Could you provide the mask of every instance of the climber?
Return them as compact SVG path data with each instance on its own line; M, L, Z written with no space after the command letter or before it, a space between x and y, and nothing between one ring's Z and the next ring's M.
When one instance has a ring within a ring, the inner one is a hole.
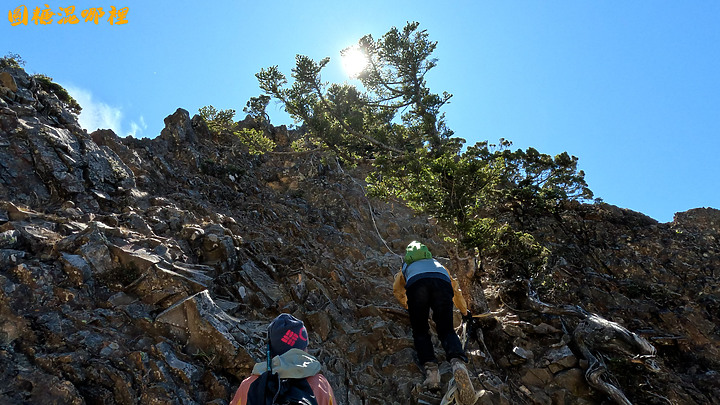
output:
M229 405L261 405L272 404L282 396L292 397L302 404L333 405L337 403L332 389L327 379L320 373L321 365L315 357L307 353L308 335L303 322L289 314L284 313L273 319L268 328L267 361L256 363L250 376L243 380Z
M440 377L438 363L431 340L428 318L432 308L432 317L436 326L436 332L448 359L451 363L458 390L459 400L462 404L473 404L477 396L465 364L468 360L460 340L453 327L453 302L467 320L472 316L462 295L457 282L445 267L432 257L431 253L425 245L414 240L407 246L402 267L395 277L393 288L394 294L402 306L408 309L415 348L420 363L423 367L425 374L424 387L434 391L440 389Z

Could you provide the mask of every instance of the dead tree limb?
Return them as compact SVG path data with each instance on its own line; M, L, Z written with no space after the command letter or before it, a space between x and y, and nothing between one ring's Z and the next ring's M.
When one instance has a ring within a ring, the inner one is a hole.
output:
M530 308L541 313L562 316L570 316L580 319L572 334L573 340L589 364L585 377L590 386L604 393L619 405L632 405L620 388L606 381L604 376L609 373L598 351L610 351L651 361L656 352L655 347L642 337L630 331L617 323L608 320L596 314L588 312L579 306L564 305L560 306L554 306L541 302L535 293L527 282L527 303ZM651 362L649 366L655 366Z

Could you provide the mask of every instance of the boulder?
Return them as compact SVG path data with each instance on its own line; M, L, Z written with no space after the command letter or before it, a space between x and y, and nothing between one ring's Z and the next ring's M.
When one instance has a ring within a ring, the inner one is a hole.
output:
M250 338L248 329L241 324L239 320L229 316L216 305L206 290L180 301L158 315L154 320L158 327L167 329L169 334L185 344L185 350L190 354L196 355L201 353L210 356L216 356L217 363L223 367L246 372L254 362L248 350L252 346L248 346Z

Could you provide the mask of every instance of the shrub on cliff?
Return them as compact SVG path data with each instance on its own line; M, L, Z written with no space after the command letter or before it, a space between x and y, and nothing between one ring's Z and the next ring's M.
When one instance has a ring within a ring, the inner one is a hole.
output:
M233 120L235 113L234 109L219 110L212 106L206 106L199 109L199 115L204 119L208 126L209 130L217 134L222 134L231 135L240 139L241 143L247 146L248 152L255 155L264 153L271 150L275 147L275 143L270 139L260 130L249 128L242 128L239 124Z

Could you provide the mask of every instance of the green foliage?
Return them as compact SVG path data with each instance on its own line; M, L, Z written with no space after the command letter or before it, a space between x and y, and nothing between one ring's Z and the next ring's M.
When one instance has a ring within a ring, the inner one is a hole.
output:
M75 99L67 92L67 90L60 85L52 81L51 77L41 74L36 74L32 76L41 87L45 91L56 95L60 101L64 103L70 111L76 114L80 113L82 109Z
M1 246L9 246L13 245L18 242L17 241L17 237L11 232L2 232L4 233L0 233L0 242L2 242Z
M496 258L498 271L494 273L494 277L499 277L504 279L517 277L526 278L545 277L544 271L550 251L537 243L532 235L519 231L515 231L509 224L498 224L493 219L486 218L472 222L473 227L467 234L465 245L482 246L484 256Z
M291 143L291 149L296 152L307 152L320 149L323 147L316 139L312 139L308 137L302 137L295 140Z
M219 110L212 106L206 106L199 109L199 114L205 121L211 131L217 134L229 134L235 136L247 147L250 154L257 155L265 153L275 148L275 143L260 130L249 128L242 128L237 122L233 121L235 114L235 110L231 109L223 110Z
M248 145L249 151L252 154L262 154L272 150L276 147L274 141L264 135L262 131L254 129L242 128L236 134L243 144Z
M370 193L376 196L400 198L417 211L425 213L437 219L451 238L462 244L467 249L476 248L484 254L502 258L503 262L516 273L529 274L538 270L544 263L547 252L538 245L530 235L520 232L511 232L508 225L500 224L493 218L499 218L504 211L519 217L534 212L554 211L566 199L591 198L592 194L585 185L582 172L576 172L577 159L563 154L554 157L538 153L534 149L511 151L509 141L501 140L500 146L480 142L458 155L445 154L435 157L423 155L414 155L413 159L406 159L402 168L395 165L381 166L368 177Z
M403 200L417 211L437 219L446 239L453 240L463 249L497 257L511 273L528 277L543 266L547 253L530 235L513 229L509 224L531 213L552 212L569 199L584 200L593 197L584 180L584 173L577 170L577 158L564 153L553 157L531 149L511 151L511 142L501 139L499 145L480 142L463 150L465 140L458 137L448 128L442 108L453 96L445 92L438 94L431 92L426 81L427 74L438 64L432 55L437 45L414 21L401 29L394 27L378 40L367 34L357 43L370 62L358 76L364 90L348 84L329 84L322 81L321 73L330 58L315 61L299 54L289 80L276 66L261 70L256 76L265 95L279 100L289 114L307 130L304 145L315 145L347 161L369 159L374 166L368 180L371 195Z
M267 106L270 100L270 96L262 95L260 96L251 98L247 103L247 104L243 111L251 116L257 123L266 124L270 124L270 119L266 111Z
M367 91L363 92L348 84L328 84L322 81L320 73L329 61L329 57L317 62L304 55L296 56L296 66L292 71L292 84L288 85L288 78L275 66L261 70L257 75L261 89L268 95L278 99L295 120L304 124L308 131L308 137L320 140L323 145L345 159L388 157L394 159L407 153L416 153L430 149L436 156L445 152L458 153L464 140L452 137L452 132L445 125L444 116L438 111L451 98L449 94L438 95L430 92L426 85L425 76L435 65L435 61L428 58L437 44L428 40L427 32L418 30L418 23L410 23L402 31L394 28L376 42L369 34L361 39L359 45L369 58L369 67L358 76Z
M192 356L196 359L200 360L206 366L213 366L216 364L219 357L212 349L207 352L201 349L196 348L196 352Z
M234 122L233 119L235 115L235 110L231 109L223 110L218 110L213 106L204 106L199 109L199 115L206 123L211 132L218 133L234 126Z
M0 68L6 68L4 67L15 68L19 68L24 67L26 63L20 55L15 53L10 52L0 59Z

